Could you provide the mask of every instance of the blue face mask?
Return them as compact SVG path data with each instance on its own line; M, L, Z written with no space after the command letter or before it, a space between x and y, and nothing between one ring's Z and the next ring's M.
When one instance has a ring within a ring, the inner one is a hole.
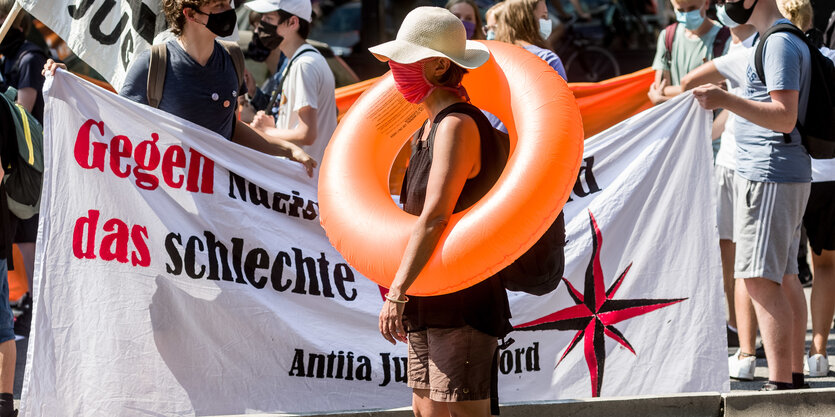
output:
M701 10L694 10L687 12L683 12L675 11L676 21L681 24L687 29L692 31L697 29L704 22L704 18L701 14Z
M724 4L716 7L717 17L720 22L725 26L729 28L733 28L739 25L729 17L726 12Z
M496 36L494 31L492 30L488 30L486 34L486 40L495 40L495 38Z

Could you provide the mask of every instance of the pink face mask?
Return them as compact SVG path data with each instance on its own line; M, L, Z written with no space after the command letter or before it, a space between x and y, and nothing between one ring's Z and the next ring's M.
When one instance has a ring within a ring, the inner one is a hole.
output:
M402 94L407 101L414 104L418 104L424 101L436 87L425 78L423 70L425 60L409 64L401 64L390 60L389 63L397 90Z
M397 89L408 102L415 104L422 103L432 92L436 88L446 89L455 92L469 101L467 94L463 87L453 88L436 86L428 81L425 76L423 71L424 65L428 60L424 60L409 64L402 64L389 60L389 64L395 83Z

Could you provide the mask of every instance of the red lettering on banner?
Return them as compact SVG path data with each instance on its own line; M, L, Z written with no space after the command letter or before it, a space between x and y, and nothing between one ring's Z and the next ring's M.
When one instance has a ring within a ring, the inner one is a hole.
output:
M123 135L114 135L108 143L95 140L91 137L93 127L96 127L99 135L104 136L104 122L88 119L79 129L74 147L75 161L84 169L97 169L102 172L106 172L105 159L109 159L109 169L118 178L127 178L133 175L136 186L145 190L154 190L160 186L160 173L164 183L171 188L180 189L184 184L187 192L213 194L214 172L214 161L191 148L187 154L180 145L170 145L163 154L158 146L159 134L151 132L151 138L134 145L128 137Z
M128 253L130 252L130 261L133 266L150 267L150 254L147 241L149 237L146 226L136 225L129 227L127 223L115 218L105 221L102 227L103 232L107 232L103 237L100 244L99 257L105 261L117 261L121 263L129 262ZM82 216L76 221L73 233L73 255L79 259L96 259L96 239L100 214L99 210L89 210L86 216ZM134 250L131 251L131 244Z
M76 160L80 166L86 169L97 168L104 173L104 158L107 148L106 144L99 142L92 143L92 147L93 161L90 161L91 142L90 133L91 128L94 124L98 129L100 135L104 135L104 123L95 121L91 119L85 122L79 130L74 148L74 153Z

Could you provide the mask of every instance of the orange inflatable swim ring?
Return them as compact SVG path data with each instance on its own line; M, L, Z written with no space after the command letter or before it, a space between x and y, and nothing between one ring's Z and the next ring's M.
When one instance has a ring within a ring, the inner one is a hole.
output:
M487 63L465 75L463 82L474 105L499 117L506 125L510 134L511 151L506 167L492 189L472 207L453 215L432 256L408 291L409 295L440 295L467 288L491 276L511 263L533 245L555 220L568 198L581 164L583 145L583 131L580 113L572 93L563 79L541 59L520 47L493 41L485 41L492 56ZM395 88L393 79L389 73L361 96L340 122L326 150L322 163L319 182L320 220L331 243L356 270L387 289L394 278L417 218L399 208L390 196L388 178L394 159L403 145L428 117L422 106L408 103Z

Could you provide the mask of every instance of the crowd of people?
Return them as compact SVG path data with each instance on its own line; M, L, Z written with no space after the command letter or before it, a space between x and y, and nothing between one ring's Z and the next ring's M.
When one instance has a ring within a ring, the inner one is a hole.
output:
M689 90L715 117L712 138L720 143L715 162L718 232L728 316L729 342L740 348L729 360L730 378L754 379L757 328L768 360L769 379L762 390L808 388L803 375L824 376L829 370L826 347L835 309L835 231L833 227L832 172L809 157L796 125L805 119L811 80L811 53L804 40L784 31L759 39L771 26L791 22L821 43L818 50L834 60L831 37L812 36L812 7L808 0L669 0L677 21L660 32L652 67L657 73L647 97L657 105ZM419 7L408 14L394 40L369 49L377 58L388 63L397 88L407 101L425 106L430 117L412 139L412 152L401 197L404 210L419 217L380 315L380 332L388 341L409 343L409 381L416 415L489 415L496 401L497 340L511 331L507 294L495 276L465 290L439 297L405 297L406 292L430 257L453 213L463 210L483 196L501 172L489 157L495 148L493 128L507 132L499 118L473 107L461 82L467 71L484 64L490 56L485 46L472 40L494 40L518 46L542 59L565 80L563 62L550 46L559 23L551 20L545 0L505 0L485 9L472 0L450 0L444 8ZM324 57L307 41L313 16L311 0L253 0L245 3L255 30L248 51L219 40L232 34L238 18L228 0L165 0L162 7L173 38L139 55L130 66L119 94L132 101L153 106L209 129L235 143L298 162L313 179L337 124L334 77ZM62 66L25 38L32 19L23 12L0 44L2 85L17 88L16 102L38 121L43 121L43 78ZM0 277L10 265L12 242L20 247L31 286L38 218L21 219L11 214L0 197ZM6 280L0 282L0 417L13 416L12 393L15 357L13 322ZM805 340L807 306L798 275L798 255L804 229L811 249L814 274L811 303L814 342L807 356ZM267 64L269 74L260 86L243 62L254 57ZM17 151L4 130L0 175ZM764 43L764 79L757 75L754 52L758 41ZM0 0L0 18L7 19L14 0ZM589 17L582 1L570 0L580 19ZM561 1L551 1L561 19L568 14Z

